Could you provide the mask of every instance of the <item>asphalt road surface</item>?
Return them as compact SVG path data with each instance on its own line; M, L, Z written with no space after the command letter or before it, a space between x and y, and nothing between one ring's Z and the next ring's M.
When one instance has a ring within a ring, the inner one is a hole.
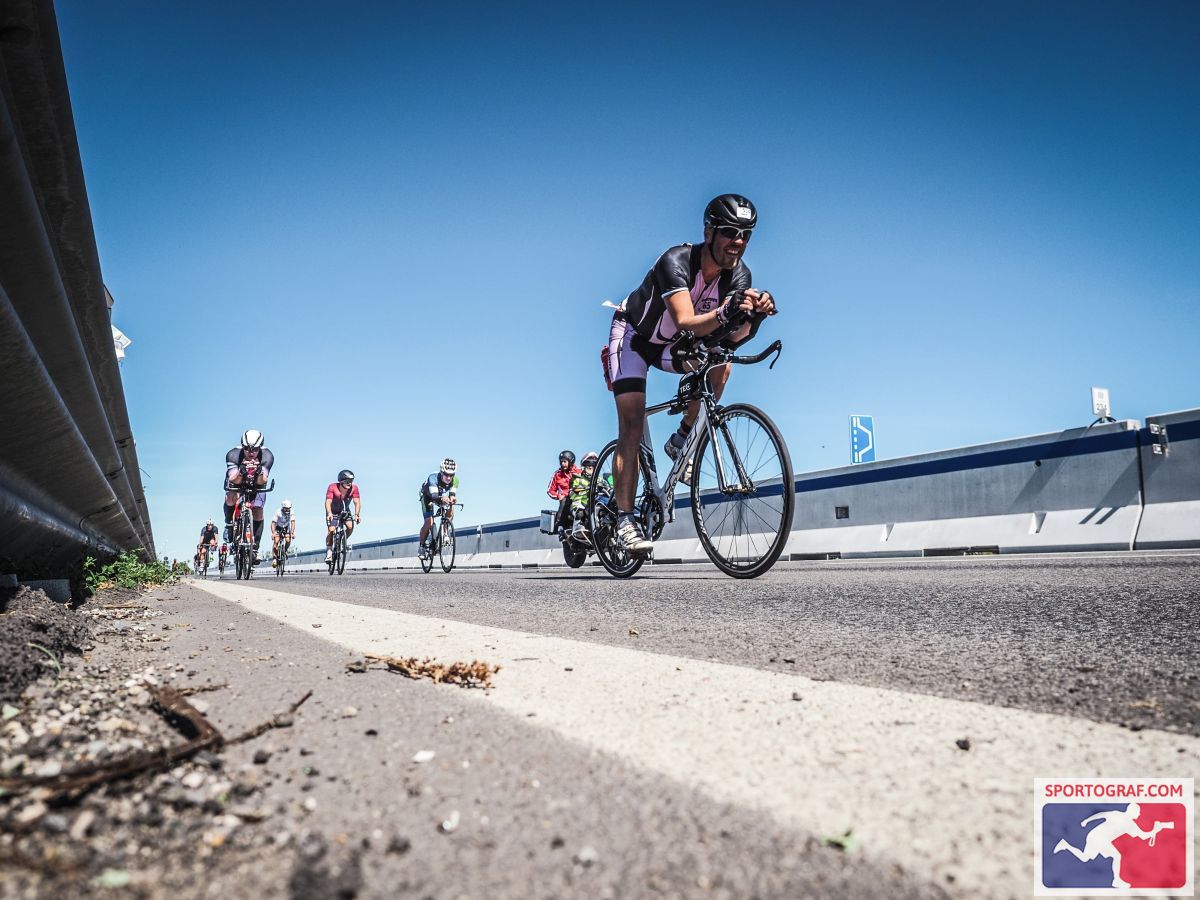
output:
M751 582L729 580L706 565L656 567L623 582L596 570L414 572L271 578L268 566L250 583L213 579L179 593L171 654L185 654L200 677L240 686L241 716L251 719L302 689L315 691L295 729L276 737L278 766L304 748L332 777L317 788L315 822L351 833L385 822L406 830L415 852L368 870L368 889L378 896L1029 896L1033 880L1032 779L1058 776L1195 777L1200 759L1200 553L1167 553L792 563ZM414 681L380 669L348 675L344 664L369 654L467 661L478 659L502 666L489 691ZM421 749L435 752L430 762L411 761Z

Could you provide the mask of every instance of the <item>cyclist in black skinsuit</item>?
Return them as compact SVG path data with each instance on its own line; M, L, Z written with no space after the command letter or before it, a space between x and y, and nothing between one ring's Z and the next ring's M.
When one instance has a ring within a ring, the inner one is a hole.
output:
M196 550L200 551L206 544L214 551L217 546L218 529L210 518L201 530L199 543Z
M628 551L644 553L653 547L632 515L640 441L644 430L646 377L649 366L682 375L675 361L673 344L684 330L702 338L727 324L738 310L752 317L726 339L735 346L752 339L762 318L776 312L771 294L751 287L751 272L741 259L758 219L753 203L741 195L727 194L714 198L704 210L704 244L675 246L663 253L638 288L631 292L614 315L604 359L606 380L614 394L618 415L619 437L614 462L615 492L619 513L617 537ZM685 412L677 433L670 438L665 451L675 459L699 413L698 400ZM729 365L713 370L709 377L718 398L729 376Z
M273 454L264 444L263 434L252 428L243 434L240 446L230 449L226 458L228 484L236 488L247 475L252 475L256 486L265 487L274 464ZM265 494L257 494L251 504L254 527L254 565L257 565L257 554L264 526L264 516ZM226 528L225 539L232 542L232 521L237 495L236 490L229 490L225 496L224 515Z

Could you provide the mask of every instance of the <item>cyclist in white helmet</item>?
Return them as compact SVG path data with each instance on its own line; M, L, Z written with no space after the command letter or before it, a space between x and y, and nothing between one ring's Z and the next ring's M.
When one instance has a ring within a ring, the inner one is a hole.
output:
M287 553L288 545L295 539L296 520L293 515L291 500L285 499L271 522L271 532L273 544L272 567L277 567L279 557Z
M230 450L226 457L228 484L235 487L242 485L247 478L252 484L262 487L267 485L270 472L274 466L273 453L264 446L264 438L261 432L251 429L244 432L240 445ZM264 523L265 494L257 494L251 504L254 526L255 560L261 539ZM232 521L237 495L235 489L226 492L224 507L225 539L232 542Z
M420 489L419 497L423 519L420 535L419 557L423 559L428 558L429 551L427 540L432 529L434 513L438 504L447 505L446 518L452 522L454 509L452 504L457 503L457 490L459 483L457 475L457 465L453 459L447 458L442 461L438 472L430 474Z

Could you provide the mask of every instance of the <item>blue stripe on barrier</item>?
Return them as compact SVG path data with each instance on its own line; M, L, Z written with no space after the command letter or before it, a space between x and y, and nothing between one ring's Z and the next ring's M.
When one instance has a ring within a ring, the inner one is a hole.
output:
M1079 437L1066 440L929 460L917 463L876 466L829 476L798 479L796 483L797 494L833 488L876 483L931 475L951 473L1052 459L1138 448L1138 431L1123 431L1102 435Z

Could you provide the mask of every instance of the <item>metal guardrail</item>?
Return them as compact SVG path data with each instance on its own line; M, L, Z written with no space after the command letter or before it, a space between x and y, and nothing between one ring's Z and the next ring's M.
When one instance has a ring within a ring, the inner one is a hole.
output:
M49 0L6 0L0 7L0 571L46 570L69 565L85 552L105 553L142 548L153 557L153 538L114 346L53 7Z

